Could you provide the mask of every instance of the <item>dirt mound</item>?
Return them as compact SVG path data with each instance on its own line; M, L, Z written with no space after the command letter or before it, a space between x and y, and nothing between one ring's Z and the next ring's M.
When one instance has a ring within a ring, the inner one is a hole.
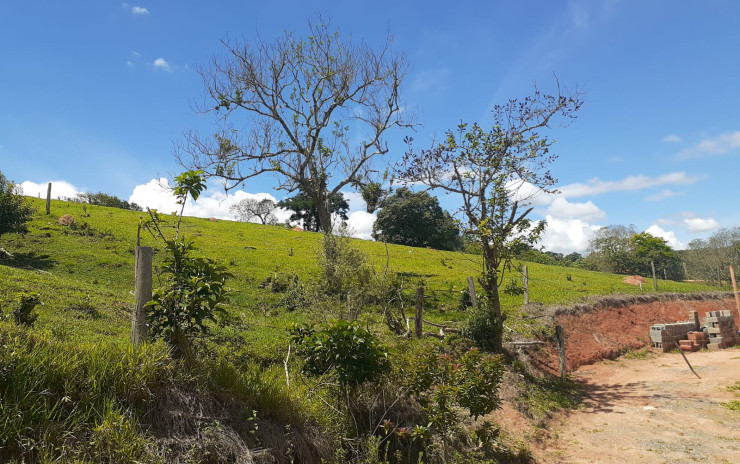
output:
M587 305L579 305L567 308L556 308L553 312L554 324L563 326L566 339L566 350L567 370L572 371L583 365L590 364L603 359L613 359L630 349L637 349L649 346L649 330L651 325L659 323L669 323L688 320L690 310L698 311L700 317L704 317L706 312L718 310L730 310L737 316L734 298L727 293L685 295L677 294L650 295L631 297L606 297ZM555 346L549 345L534 356L541 368L550 373L560 372Z
M628 276L623 279L623 283L636 286L642 286L640 285L646 281L647 280L643 277L638 275L634 275L632 276Z

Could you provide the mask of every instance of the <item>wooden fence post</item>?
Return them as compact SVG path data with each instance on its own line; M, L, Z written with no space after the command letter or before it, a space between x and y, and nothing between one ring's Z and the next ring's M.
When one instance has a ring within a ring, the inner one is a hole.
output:
M523 270L524 298L524 303L525 305L529 303L529 283L528 268L525 264L525 266L523 266Z
M565 378L567 374L566 357L565 338L563 328L560 324L555 327L556 331L556 336L558 347L559 356L560 374L560 378Z
M468 290L470 298L471 303L473 307L477 307L477 296L475 288L474 280L472 276L468 276L467 278L468 286Z
M424 292L424 288L425 287L421 286L417 288L416 301L415 328L415 334L417 338L422 337L423 329L423 312Z
M733 288L736 304L736 306L738 311L738 315L740 318L740 295L738 292L738 288L735 275L734 268L731 264L730 266L730 272Z
M152 259L153 251L152 247L145 247L137 246L136 250L135 267L135 274L136 278L135 289L135 296L136 302L132 318L132 325L131 340L133 345L136 346L146 341L147 335L146 315L144 306L152 299Z
M48 184L47 190L46 209L46 214L49 215L50 213L51 194L52 184L50 181Z
M658 289L656 273L655 268L654 261L651 261L652 274L653 278L654 290L657 291Z

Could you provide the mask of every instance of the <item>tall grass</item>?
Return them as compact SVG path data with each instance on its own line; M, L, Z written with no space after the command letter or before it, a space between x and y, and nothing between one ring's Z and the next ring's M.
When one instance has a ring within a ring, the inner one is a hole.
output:
M147 440L131 418L145 414L159 386L169 381L172 372L167 349L161 344L146 345L136 349L119 341L90 343L57 340L49 331L22 328L8 322L0 323L0 462L23 460L30 462L43 462L49 460L87 459L96 457L99 451L111 448L118 441L132 444L130 460L119 454L117 462L132 462L143 457L143 444Z

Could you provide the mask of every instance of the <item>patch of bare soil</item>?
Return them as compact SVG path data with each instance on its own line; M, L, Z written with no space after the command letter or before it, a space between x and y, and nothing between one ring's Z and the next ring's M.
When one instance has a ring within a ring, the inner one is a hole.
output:
M563 326L566 339L568 372L585 388L587 396L582 409L565 412L549 421L547 429L534 429L513 420L513 428L529 438L534 459L538 463L687 463L699 461L718 463L740 463L740 413L723 407L722 403L739 398L726 388L740 381L740 348L685 353L701 379L692 374L679 352L664 353L652 349L646 359L615 358L629 350L649 347L649 329L652 324L689 320L689 311L696 310L702 318L707 311L729 310L738 317L732 294L704 294L687 297L679 295L652 295L604 298L595 303L554 310L552 322ZM533 357L543 371L558 373L558 359L555 346L548 346Z
M531 449L537 463L670 463L674 464L700 462L723 463L740 463L740 413L723 407L722 403L738 398L726 388L740 380L740 348L731 348L724 350L687 353L688 358L701 379L694 376L679 353L657 353L646 359L619 359L582 367L572 374L583 384L588 395L583 408L563 415L551 422L548 439Z

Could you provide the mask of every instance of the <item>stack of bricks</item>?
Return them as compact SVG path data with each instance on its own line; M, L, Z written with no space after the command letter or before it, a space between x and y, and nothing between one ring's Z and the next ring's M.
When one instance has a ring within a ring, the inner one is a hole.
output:
M704 331L707 333L709 342L707 348L711 350L716 350L732 346L740 342L738 335L738 328L730 311L724 310L722 311L712 311L708 312L703 320Z
M708 337L706 333L702 331L692 331L687 333L688 340L679 340L679 349L686 351L697 351L702 348L706 348L709 342Z
M652 346L658 348L662 348L664 352L679 347L679 341L686 338L688 332L694 331L698 329L696 321L690 320L691 321L667 324L654 324L651 328L650 334L651 338Z

